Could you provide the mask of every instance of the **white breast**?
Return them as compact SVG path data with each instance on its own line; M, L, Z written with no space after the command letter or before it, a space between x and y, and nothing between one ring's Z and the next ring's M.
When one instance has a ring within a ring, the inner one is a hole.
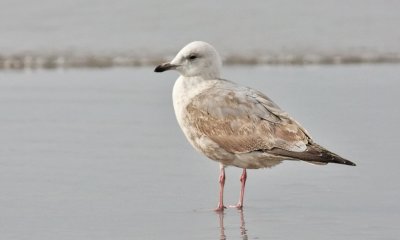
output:
M179 124L183 132L187 139L196 150L205 154L210 158L215 159L215 158L206 153L208 151L206 149L210 150L213 149L219 149L219 146L208 138L207 136L199 136L199 133L195 131L189 120L188 116L187 107L194 97L199 94L206 90L215 85L218 80L206 80L197 77L187 78L181 76L177 80L174 86L173 91L173 103L176 117Z
M193 77L187 78L180 76L176 81L174 85L173 92L173 104L177 120L180 126L185 133L185 135L188 134L184 131L187 131L187 126L184 122L186 111L186 106L190 103L191 99L206 89L207 89L214 85L216 80L205 80L201 78L197 77Z

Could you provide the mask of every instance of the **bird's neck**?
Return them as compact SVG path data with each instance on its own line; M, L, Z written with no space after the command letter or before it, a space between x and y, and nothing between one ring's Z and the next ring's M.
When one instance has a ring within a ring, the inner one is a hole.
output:
M205 79L201 77L195 76L197 77L187 77L181 76L176 80L173 91L173 95L174 105L178 105L182 107L184 107L187 101L191 100L190 99L198 94L204 90L212 86L217 82L221 80L215 79Z
M197 80L195 81L199 81L201 80L205 81L208 80L212 80L219 79L220 77L220 72L218 68L214 69L208 69L207 71L203 71L203 72L194 76L190 75L191 74L187 75L186 74L181 72L181 76L187 78L192 78Z
M200 89L207 85L211 82L217 80L215 79L209 79L198 76L192 77L188 77L180 76L177 80L175 84L176 86L177 87L186 94L190 94L189 93L194 91L195 92L199 89Z

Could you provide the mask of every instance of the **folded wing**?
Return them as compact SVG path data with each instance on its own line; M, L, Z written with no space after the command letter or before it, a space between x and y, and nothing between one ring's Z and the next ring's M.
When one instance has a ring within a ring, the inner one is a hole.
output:
M310 142L310 138L306 132L298 123L293 120L273 102L266 96L256 91L249 88L239 87L235 85L225 82L219 86L215 86L203 92L195 97L187 107L189 115L189 120L198 131L207 136L218 144L228 152L237 153L244 153L253 151L268 150L275 148L280 148L288 151L301 152L306 150L306 145Z
M313 142L307 131L303 128L285 112L278 107L273 101L263 94L250 88L240 87L228 81L221 81L221 83L206 90L194 97L191 102L187 107L189 121L196 131L206 136L212 140L225 150L232 153L246 153L254 151L261 151L285 157L313 162L325 163L332 162L347 164L346 160L324 149Z

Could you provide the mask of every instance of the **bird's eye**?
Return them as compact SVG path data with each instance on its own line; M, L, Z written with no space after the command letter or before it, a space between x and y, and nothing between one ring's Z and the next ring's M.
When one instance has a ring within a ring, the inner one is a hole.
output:
M194 59L198 58L198 56L194 54L190 55L189 55L188 59L191 60L196 60Z

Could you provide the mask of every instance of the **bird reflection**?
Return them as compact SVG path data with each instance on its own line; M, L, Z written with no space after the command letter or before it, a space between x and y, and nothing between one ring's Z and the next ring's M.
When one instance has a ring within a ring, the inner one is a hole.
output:
M224 223L224 212L220 211L218 211L217 214L219 217L219 222L220 234L220 238L218 239L222 240L226 240L225 230Z
M238 209L238 213L240 218L240 235L243 240L247 240L248 239L247 230L245 227L245 223L243 209L239 210ZM222 240L227 240L227 236L225 234L225 228L224 221L225 213L223 212L217 212L217 214L219 218L220 237L219 239Z

